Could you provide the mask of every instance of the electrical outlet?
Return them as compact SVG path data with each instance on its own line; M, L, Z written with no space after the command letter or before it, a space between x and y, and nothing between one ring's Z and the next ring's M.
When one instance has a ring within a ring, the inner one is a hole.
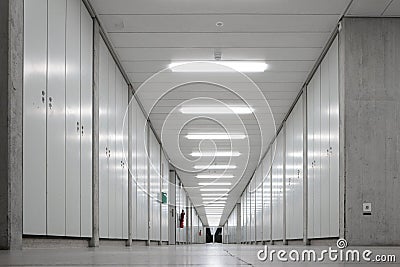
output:
M372 213L372 203L366 202L364 202L363 205L363 215L371 215Z

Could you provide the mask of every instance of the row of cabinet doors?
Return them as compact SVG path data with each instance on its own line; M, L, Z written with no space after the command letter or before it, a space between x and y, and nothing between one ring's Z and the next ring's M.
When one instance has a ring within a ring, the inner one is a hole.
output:
M99 201L100 235L101 238L107 238L126 239L128 236L128 167L127 163L128 155L128 117L127 113L128 103L128 86L103 40L101 40L100 45L99 72L99 174L99 187L100 203Z
M23 138L23 233L28 234L68 236L91 236L91 188L92 176L91 171L92 121L92 19L81 0L24 0L24 87Z

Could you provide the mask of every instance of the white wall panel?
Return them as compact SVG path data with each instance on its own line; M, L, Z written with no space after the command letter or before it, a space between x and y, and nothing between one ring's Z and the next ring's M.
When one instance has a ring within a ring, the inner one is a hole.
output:
M282 134L279 134L276 141L276 149L275 156L273 161L272 174L272 213L273 211L272 218L272 232L273 230L272 236L274 240L281 240L283 237L283 233L282 229L283 225L283 143Z
M129 104L130 112L130 125L129 125L131 132L131 150L127 152L131 154L131 161L129 165L129 171L132 178L132 225L133 239L137 239L138 237L137 221L138 213L137 205L138 201L137 186L138 179L137 178L137 138L137 120L138 106L137 102L134 97Z
M321 124L320 133L320 204L320 236L323 237L329 236L330 224L330 216L329 203L330 199L329 194L330 179L329 174L329 163L330 159L329 144L329 113L330 82L329 57L325 57L322 62L320 67L321 71L321 84L320 107Z
M151 239L154 240L160 240L160 222L161 224L160 217L160 195L161 191L160 186L160 145L155 137L154 133L152 131L150 134L150 179L151 197L152 213L151 228L152 232Z
M169 174L169 164L167 159L164 153L161 154L162 162L162 169L161 167L162 178L161 183L162 181L162 192L167 193L167 203L162 204L162 215L161 219L162 221L162 240L164 241L168 241L168 233L169 235L168 228L168 222L169 224L168 215L169 217L168 210L168 201L169 203L170 194L168 194Z
M126 239L128 238L128 157L127 153L128 149L128 129L129 125L128 118L128 86L123 77L122 80L122 107L123 107L121 116L123 127L122 125L123 130L122 143L122 159L123 163L122 170L122 193L123 197L122 204L123 213L122 222L123 238Z
M256 193L256 198L255 202L256 206L255 205L256 213L256 217L255 215L256 223L256 241L262 241L263 225L263 205L262 207L263 199L263 195L262 174L262 163L257 170L255 174L256 182L255 184L256 188L255 187Z
M81 140L80 102L81 93L80 82L81 84L80 75L81 70L80 53L80 48L81 44L80 37L80 0L67 1L66 34L66 84L65 99L66 110L65 139L66 145L65 166L66 176L65 184L66 188L65 193L65 205L66 211L65 216L66 236L80 236L80 184L81 180L80 173L81 154L80 156Z
M137 206L137 227L138 239L147 240L148 232L148 217L147 186L147 179L148 181L147 172L147 159L146 144L147 134L146 119L143 114L143 113L138 111L137 116L137 171L138 175L137 192L138 199Z
M124 100L123 91L124 90L123 83L124 83L122 75L116 66L115 82L116 106L115 116L116 128L116 133L115 137L116 143L116 180L115 178L116 194L115 202L116 208L116 234L119 238L123 238L123 221L124 187L124 182L123 167L124 163L123 158L123 150L122 146L123 144L123 126L122 128L124 107L123 100Z
M48 68L47 91L48 100L47 119L47 235L65 235L65 40L66 0L53 0L48 2Z
M271 149L266 155L264 159L263 160L262 168L263 184L263 241L270 240L271 214L271 185L270 187L271 181Z
M308 175L307 179L308 191L307 199L308 198L308 210L307 214L308 218L308 237L314 236L314 167L313 169L314 163L314 115L313 117L314 109L314 92L313 94L314 88L314 79L313 77L307 87L307 134L308 144L307 148L308 166Z
M93 58L93 21L89 13L83 3L79 0L81 7L81 86L81 105L80 109L81 123L81 176L81 205L80 209L81 215L81 236L86 237L90 237L92 234L92 88ZM103 153L100 146L100 153Z
M115 90L116 70L116 65L110 53L108 56L109 65L108 63L108 89L109 87L108 96L108 131L109 163L108 169L109 175L109 199L108 197L109 207L108 217L109 225L109 238L118 238L117 227L117 206L116 202L117 194L116 177L117 163L116 152L117 154L116 145L116 120L115 122L116 114L116 94Z
M338 42L338 38L336 38L331 47L328 53L330 74L330 122L329 126L330 130L329 136L330 142L330 200L330 236L339 237L339 75Z
M108 120L108 108L109 88L108 84L109 72L109 52L102 38L100 42L99 65L99 137L99 208L99 224L100 238L105 238L109 237L109 222L108 218L109 208L109 155Z
M294 126L294 112L289 117L286 122L286 152L285 150L286 156L286 199L286 239L293 239L293 224L295 223L293 215L294 207L293 208L294 200L293 194L294 192L294 167L294 146L293 142Z
M24 104L23 121L23 227L23 233L45 235L46 233L46 123L46 76L47 68L46 64L47 60L47 0L24 0L24 69L23 86L24 90L23 99Z
M297 221L294 224L294 228L293 238L298 239L303 238L303 103L303 99L301 96L295 107L294 126L294 167L295 171L294 176L294 194L294 207L293 218Z

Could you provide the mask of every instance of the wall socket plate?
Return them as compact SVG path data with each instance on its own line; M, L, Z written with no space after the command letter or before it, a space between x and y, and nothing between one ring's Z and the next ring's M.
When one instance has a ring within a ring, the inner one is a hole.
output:
M371 215L372 213L372 203L368 202L364 202L363 205L363 215Z

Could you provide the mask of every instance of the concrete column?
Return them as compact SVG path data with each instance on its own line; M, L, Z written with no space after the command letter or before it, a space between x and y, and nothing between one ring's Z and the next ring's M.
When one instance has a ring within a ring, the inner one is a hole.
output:
M99 82L99 68L100 46L101 38L100 34L100 30L98 22L95 19L94 24L93 35L93 83L92 106L92 121L93 125L92 132L92 237L89 244L90 247L99 247Z
M132 164L132 150L133 152L132 136L133 130L136 130L136 126L135 124L135 128L133 128L134 126L130 123L132 123L132 116L136 116L136 114L133 114L132 108L131 101L133 97L133 89L131 85L129 85L127 95L128 93L128 152L127 150L128 156L128 239L126 243L126 246L132 246L133 233L132 228L132 204L133 206L132 200L133 202L132 195L132 179L133 181L132 174L133 169Z
M340 124L343 135L341 161L341 180L344 185L345 193L344 214L345 218L344 235L350 245L400 245L400 143L400 18L344 18L339 36L340 61L340 94L341 104ZM363 214L363 204L367 204L372 206L371 215Z
M22 136L23 86L23 0L5 0L0 2L0 94L0 139L2 143L0 149L0 249L22 249L22 140Z

